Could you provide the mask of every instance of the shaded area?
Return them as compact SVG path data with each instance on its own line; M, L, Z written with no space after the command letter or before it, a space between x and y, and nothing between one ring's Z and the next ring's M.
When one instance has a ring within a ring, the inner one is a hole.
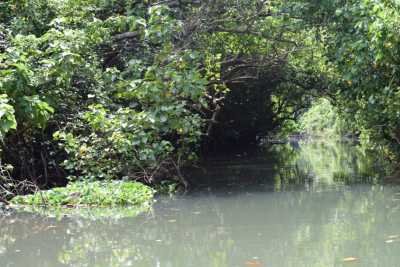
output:
M372 183L378 183L391 172L391 164L385 160L381 152L374 150L369 150L350 142L332 141L321 139L293 139L286 143L269 146L265 148L256 148L244 152L236 147L232 147L232 151L213 155L198 168L188 171L189 180L195 187L228 187L237 185L258 187L259 185L268 184L277 190L282 189L289 185L306 186L320 186L338 184L350 184L363 182Z

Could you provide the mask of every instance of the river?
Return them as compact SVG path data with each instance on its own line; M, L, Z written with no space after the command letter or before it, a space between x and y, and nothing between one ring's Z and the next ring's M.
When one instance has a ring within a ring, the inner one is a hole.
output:
M367 153L359 147L345 143L332 143L316 142L306 144L276 145L266 151L214 158L204 165L204 169L194 172L191 179L199 181L197 189L188 194L171 197L159 197L152 210L136 217L66 217L59 219L21 212L0 218L0 267L47 267L68 266L109 267L125 266L152 267L325 267L335 266L400 267L400 186L382 182L387 166L375 153Z

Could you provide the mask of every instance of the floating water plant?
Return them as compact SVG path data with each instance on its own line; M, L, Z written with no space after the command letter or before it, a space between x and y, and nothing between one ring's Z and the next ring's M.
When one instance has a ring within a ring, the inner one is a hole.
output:
M55 188L45 191L39 191L31 195L19 196L14 197L11 201L12 205L48 206L51 207L70 207L89 206L104 207L128 205L140 205L150 201L153 198L154 190L147 186L141 183L129 181L102 181L86 182L81 181L77 182L72 182L63 188Z

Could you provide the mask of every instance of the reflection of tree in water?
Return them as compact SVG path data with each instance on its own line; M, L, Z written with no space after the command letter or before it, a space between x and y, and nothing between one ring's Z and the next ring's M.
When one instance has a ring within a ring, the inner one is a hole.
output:
M295 185L297 188L301 187L307 189L314 186L323 186L341 183L347 184L357 182L376 182L388 171L388 167L381 159L380 154L375 151L369 152L359 146L352 145L347 143L314 141L307 143L285 144L274 145L265 151L260 151L248 154L240 154L232 156L222 156L208 161L203 171L191 172L188 176L193 184L201 183L214 186L216 185L225 186L231 183L244 185L275 184L275 190L285 190L286 187Z
M275 167L276 172L275 181L280 185L303 182L310 182L312 179L314 185L330 185L339 183L372 182L374 183L380 180L383 176L389 172L389 165L383 161L381 155L375 151L367 151L359 146L351 145L347 143L333 142L312 142L310 143L302 143L299 149L294 149L289 145L281 145L273 146L270 151L277 157L277 162L279 162Z
M207 196L189 197L183 200L161 201L155 207L153 213L131 218L116 220L92 220L64 219L59 222L50 219L36 218L32 220L18 215L13 223L1 224L2 233L7 233L14 242L7 244L7 250L0 258L5 256L9 263L1 266L168 266L188 267L195 266L242 266L247 260L258 257L269 266L339 266L342 258L348 256L357 256L363 260L363 266L396 266L400 259L400 255L393 251L399 249L399 244L393 244L389 248L384 242L386 235L399 233L400 215L396 209L398 205L393 199L395 191L379 186L360 186L322 192L308 192L300 191L288 192L241 194L229 197L211 195ZM11 253L16 249L22 250L17 256ZM31 229L42 229L35 233Z
M60 221L24 213L0 219L0 266L10 267L15 266L101 266L220 267L243 266L245 262L255 257L266 266L294 266L298 267L341 266L343 257L352 256L360 258L360 266L396 266L400 260L399 250L400 242L386 245L385 238L389 235L400 234L400 213L395 188L372 185L345 186L364 177L371 177L374 182L379 176L377 161L361 149L343 144L302 144L299 150L294 150L287 146L276 146L274 156L267 159L260 156L254 158L214 161L212 167L206 175L208 179L219 179L223 182L253 180L256 186L248 186L219 191L202 192L173 200L160 200L151 212L134 218L93 220L72 218L64 218Z
M68 239L67 228L67 221L63 221L59 222L54 219L34 215L30 213L21 213L8 217L4 217L0 219L0 245L5 244L5 249L4 253L0 254L0 266L8 267L15 266L67 266L58 262L58 252L62 250L65 240ZM37 263L38 259L46 259L40 263Z

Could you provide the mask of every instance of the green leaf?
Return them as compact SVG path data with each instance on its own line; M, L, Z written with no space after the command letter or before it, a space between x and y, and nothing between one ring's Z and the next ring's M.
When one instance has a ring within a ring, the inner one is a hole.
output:
M7 95L1 93L0 98L0 137L3 138L6 133L10 130L12 129L16 129L17 125L16 119L14 113L14 107L8 104L9 100Z

